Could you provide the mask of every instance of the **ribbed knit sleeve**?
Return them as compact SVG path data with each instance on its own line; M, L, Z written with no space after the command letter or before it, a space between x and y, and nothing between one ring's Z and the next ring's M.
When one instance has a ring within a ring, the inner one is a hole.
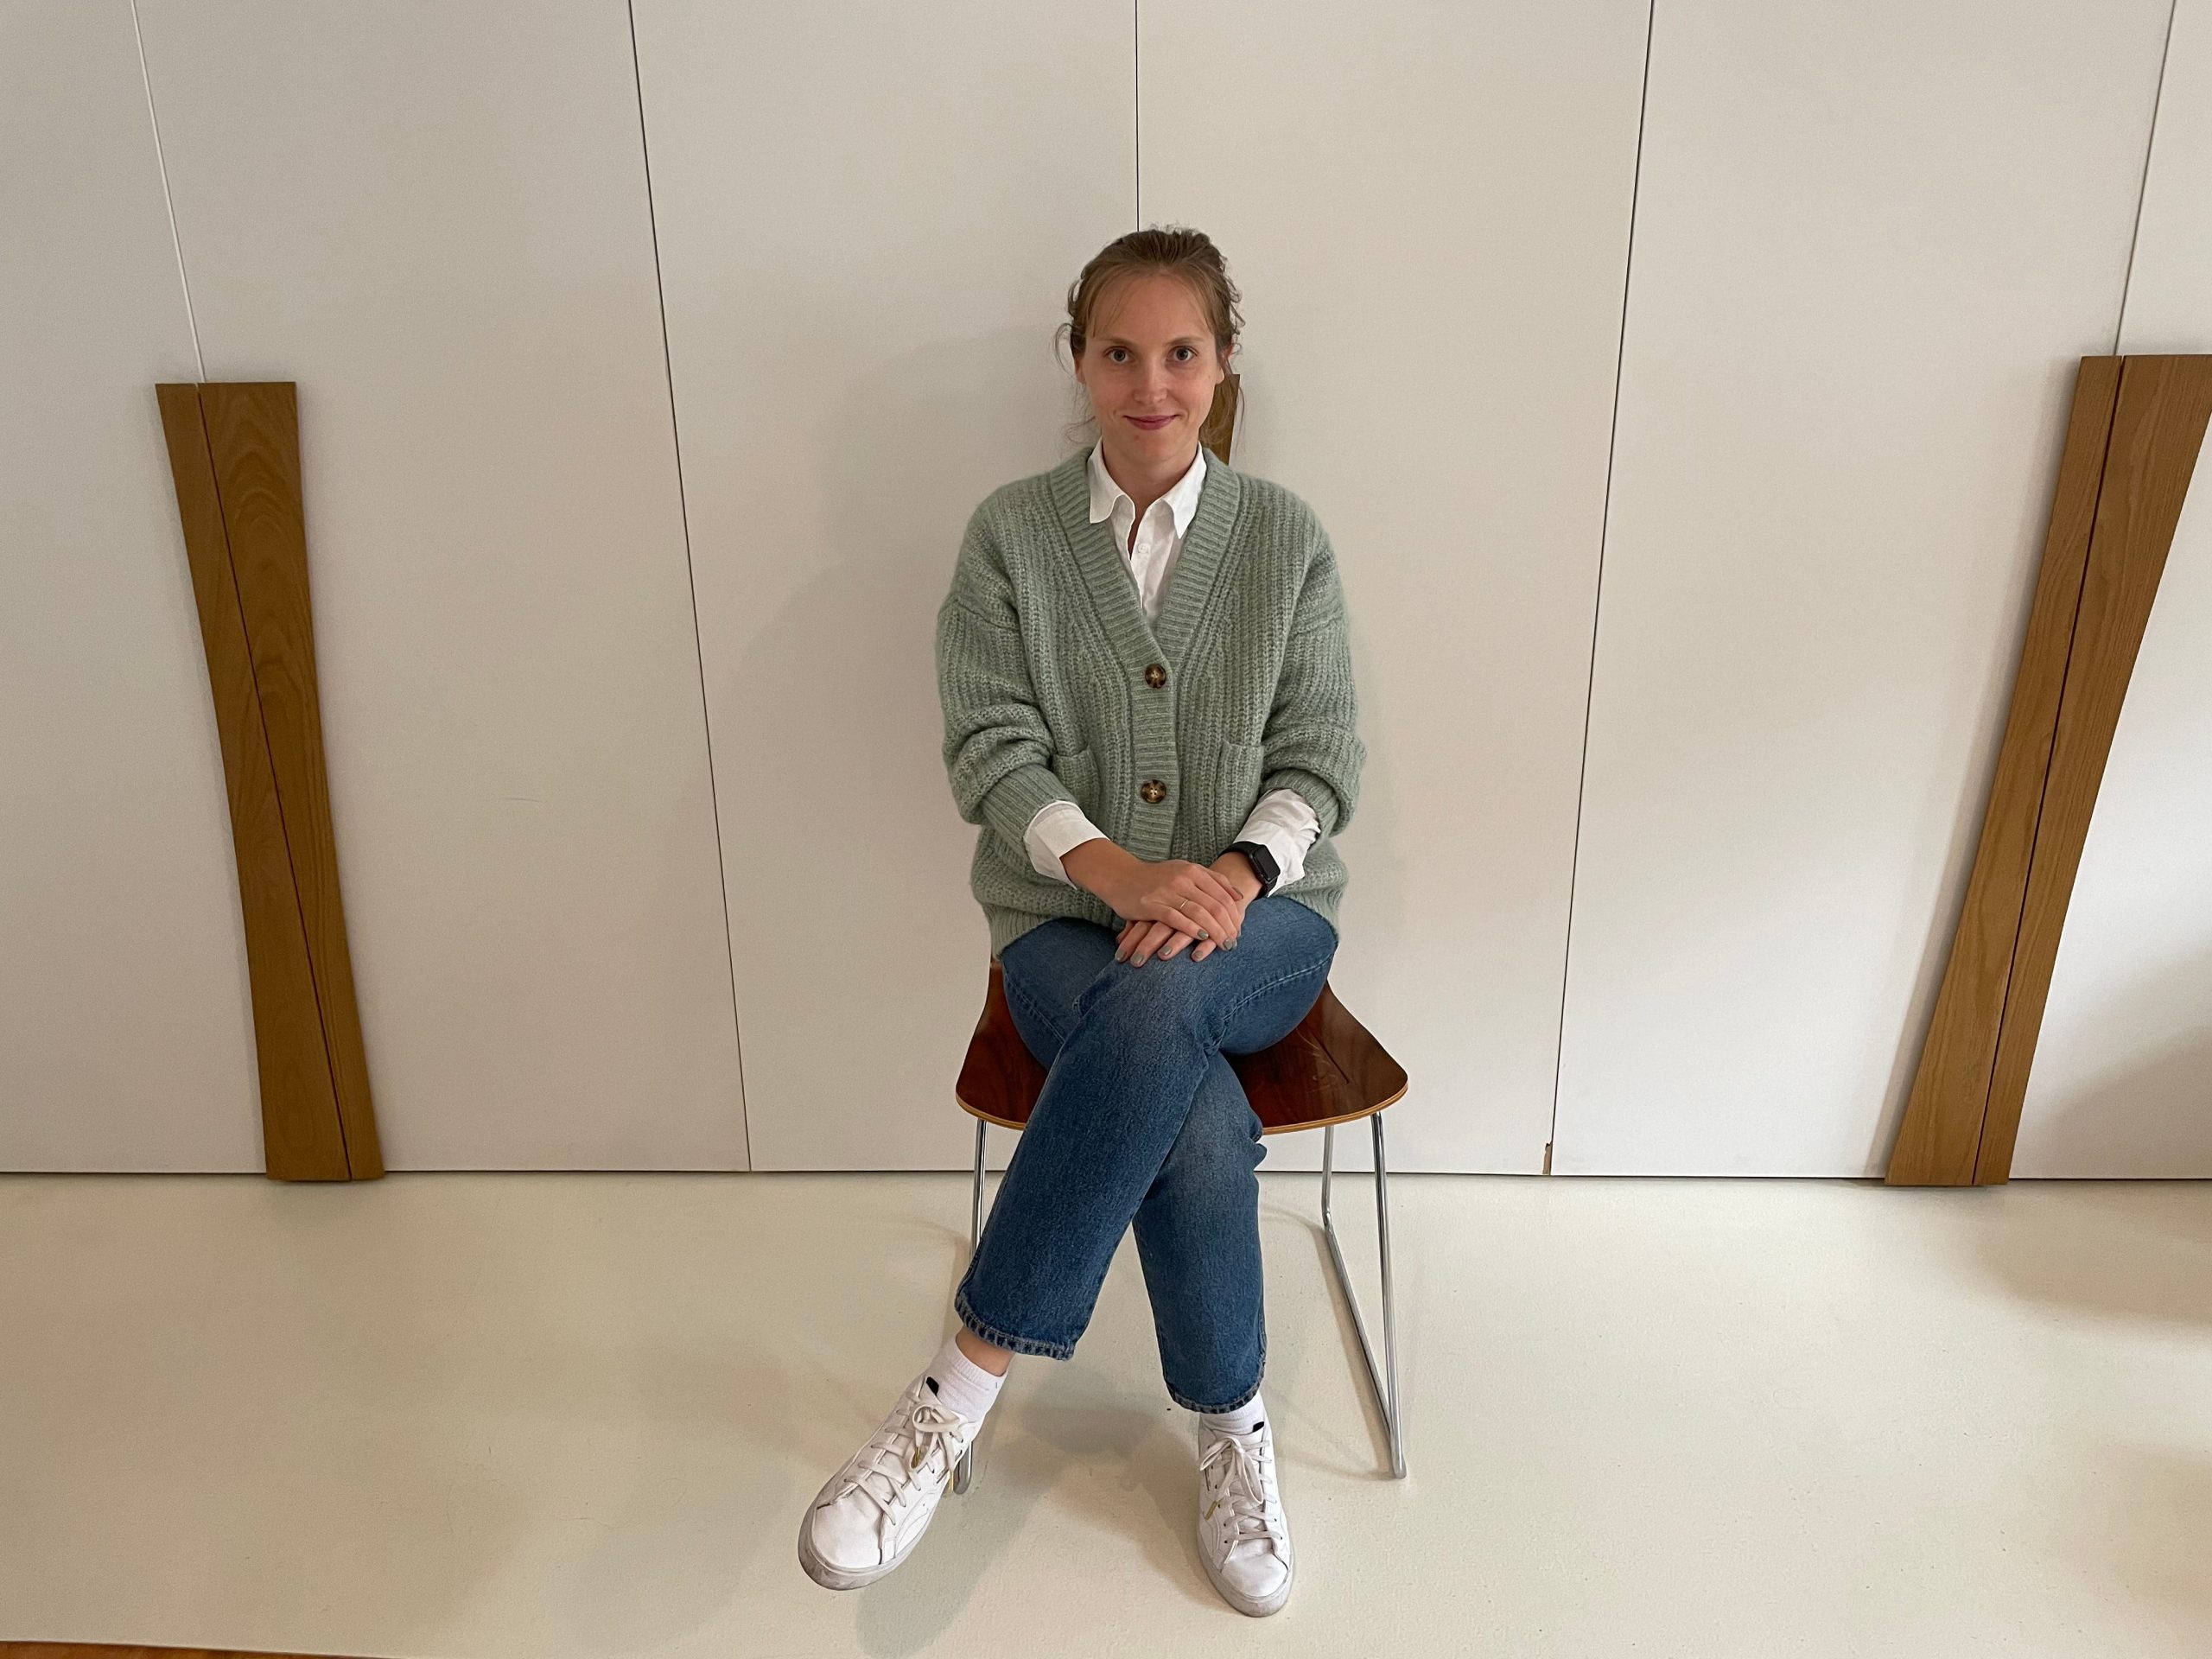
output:
M1291 631L1262 740L1265 769L1261 783L1262 792L1281 787L1294 790L1313 805L1324 837L1336 835L1353 820L1366 752L1357 731L1357 709L1350 652L1349 621L1332 544L1317 520L1309 524L1315 543L1292 620Z
M988 531L985 504L971 517L958 553L952 583L938 612L936 635L937 677L944 720L943 758L958 813L964 821L994 829L1012 855L1026 860L1024 831L1046 802L1076 798L1046 763L1052 752L1049 729L1037 704L1010 586Z

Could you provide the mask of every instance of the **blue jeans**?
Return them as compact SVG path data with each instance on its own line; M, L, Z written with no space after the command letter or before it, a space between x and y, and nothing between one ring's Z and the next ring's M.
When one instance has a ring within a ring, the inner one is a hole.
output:
M955 1299L956 1312L976 1335L1012 1351L1067 1359L1085 1327L1122 1234L1133 1224L1168 1392L1178 1404L1196 1411L1229 1411L1258 1393L1266 1351L1257 1203L1262 1125L1225 1054L1259 1052L1294 1030L1320 995L1338 942L1330 922L1295 899L1275 894L1248 906L1238 945L1194 962L1189 947L1139 965L1114 960L1118 929L1063 917L1032 927L1001 953L1008 1007L1026 1046L1049 1071Z

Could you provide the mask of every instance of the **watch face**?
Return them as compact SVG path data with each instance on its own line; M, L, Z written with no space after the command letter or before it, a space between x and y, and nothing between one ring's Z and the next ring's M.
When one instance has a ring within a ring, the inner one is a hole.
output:
M1238 843L1236 849L1246 856L1261 884L1261 893L1263 896L1271 892L1279 875L1279 871L1270 850L1256 843Z

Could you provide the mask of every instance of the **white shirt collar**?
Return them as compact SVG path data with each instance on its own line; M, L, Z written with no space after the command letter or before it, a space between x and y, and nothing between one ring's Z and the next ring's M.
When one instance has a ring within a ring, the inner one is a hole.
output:
M1168 505L1179 538L1185 535L1198 506L1206 465L1205 444L1198 444L1192 462L1182 477L1161 497ZM1112 478L1103 461L1103 439L1093 446L1089 461L1090 500L1089 518L1094 523L1110 518L1118 502L1128 501L1134 514L1134 502Z

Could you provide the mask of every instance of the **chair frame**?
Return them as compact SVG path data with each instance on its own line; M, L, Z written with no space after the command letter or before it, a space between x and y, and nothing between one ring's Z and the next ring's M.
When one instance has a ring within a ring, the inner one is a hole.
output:
M1324 1134L1320 1213L1333 1273L1351 1313L1370 1391L1387 1432L1392 1477L1403 1479L1407 1473L1398 1385L1386 1157L1382 1111L1399 1096L1395 1096L1357 1116L1366 1116L1371 1126L1382 1330L1382 1357L1379 1368L1366 1319L1352 1281L1332 1214L1333 1141L1338 1122L1263 1129L1265 1134L1288 1133L1320 1127ZM984 1221L988 1132L995 1120L963 1103L976 1119L971 1213L970 1256L979 1243ZM956 1494L967 1492L973 1479L972 1446L957 1459L951 1484ZM1001 1123L1018 1132L1022 1126Z

